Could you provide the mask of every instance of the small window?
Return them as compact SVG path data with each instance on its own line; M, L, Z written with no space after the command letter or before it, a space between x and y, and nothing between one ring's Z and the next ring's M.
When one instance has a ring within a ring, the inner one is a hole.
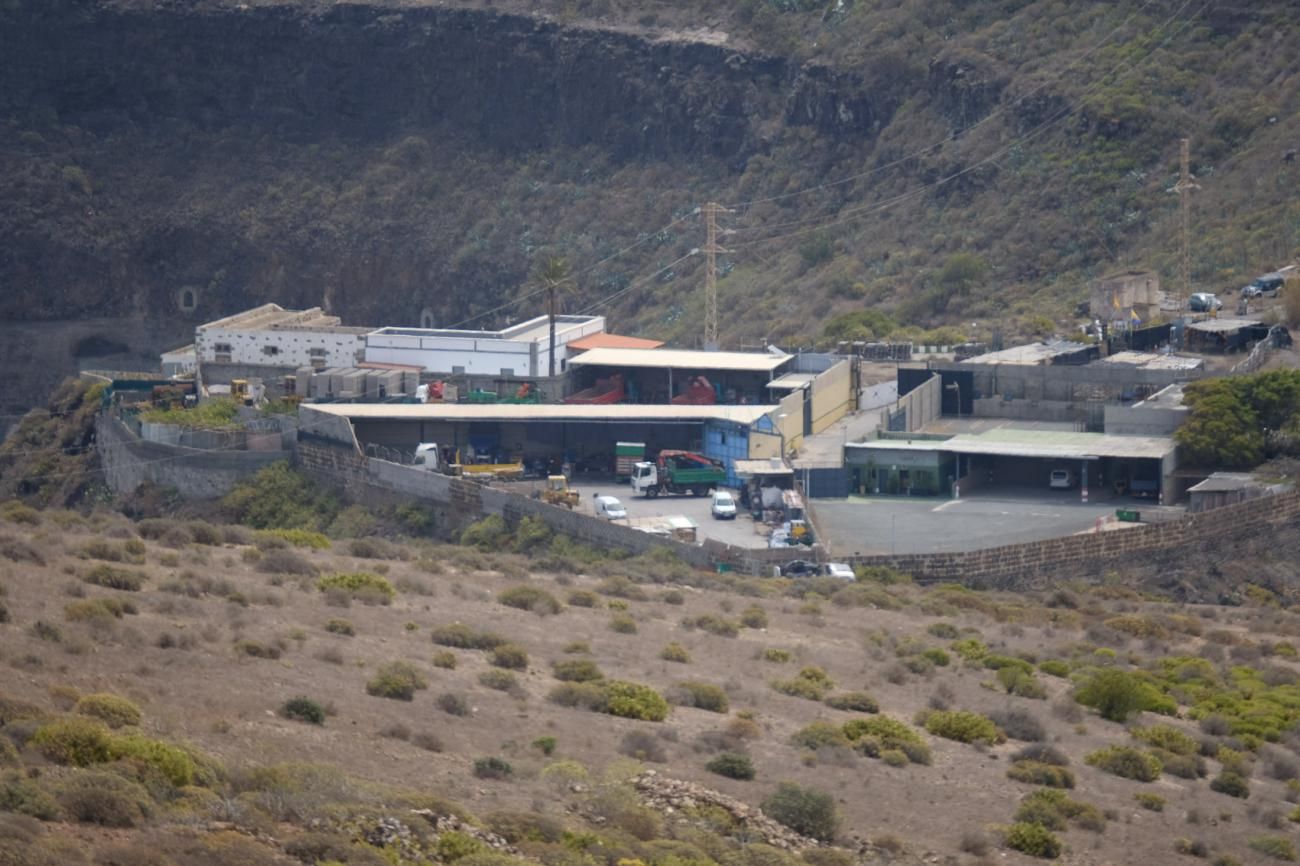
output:
M217 343L213 345L215 353L230 354L232 351L232 346L228 343Z
M453 366L451 370L453 375L464 375L466 369L462 366Z
M314 369L324 369L326 366L326 359L322 356L314 356L310 358L310 366Z
M515 374L513 368L501 368L501 376L505 378L509 378L514 377Z
M262 353L267 356L275 356L279 354L280 350L278 346L268 344L262 347Z

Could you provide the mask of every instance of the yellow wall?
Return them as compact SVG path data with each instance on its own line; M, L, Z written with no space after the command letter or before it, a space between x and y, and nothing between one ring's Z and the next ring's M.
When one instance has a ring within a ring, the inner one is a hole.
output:
M751 429L749 437L749 458L754 459L765 459L779 456L780 444L780 436Z
M852 407L852 395L851 391L852 379L849 361L841 361L816 377L812 384L812 433L820 433L846 415Z

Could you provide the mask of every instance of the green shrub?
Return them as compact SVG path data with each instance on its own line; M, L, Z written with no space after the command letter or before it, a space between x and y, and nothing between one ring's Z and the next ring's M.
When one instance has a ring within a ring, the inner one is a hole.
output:
M81 697L74 707L74 712L99 719L111 728L140 725L141 713L138 707L128 699L108 693L97 693Z
M334 589L347 592L351 597L364 601L373 601L383 604L389 604L396 595L396 590L390 581L377 574L366 572L357 572L353 573L339 573L322 577L317 582L318 589L323 592Z
M936 622L927 627L927 633L938 638L948 640L956 639L960 632L956 625L946 622Z
M649 686L620 680L611 680L604 684L605 704L605 712L615 716L656 722L663 721L670 712L670 706L663 696Z
M1213 791L1237 798L1246 799L1250 796L1249 781L1239 773L1228 770L1224 770L1210 782L1210 787Z
M136 613L135 605L112 598L90 598L76 600L65 605L64 612L66 620L73 622L78 622L98 620L105 621Z
M1136 712L1145 711L1172 713L1177 707L1169 707L1171 702L1152 685L1133 673L1112 669L1103 669L1093 674L1089 680L1075 692L1075 701L1097 709L1101 716L1110 721L1123 722Z
M488 688L499 691L508 692L515 691L518 687L518 681L514 674L507 670L489 670L480 673L477 679L480 684Z
M735 638L739 633L740 625L734 621L712 614L703 614L695 617L683 619L681 625L688 629L698 629L714 635Z
M824 699L825 704L833 709L839 710L874 714L879 712L878 702L868 693L863 691L852 691L828 696Z
M1020 760L1013 763L1007 772L1007 777L1015 781L1055 788L1066 789L1072 789L1075 785L1075 780L1072 772L1067 768L1032 760Z
M792 744L814 751L829 747L845 747L851 744L842 727L826 721L819 720L811 723L797 731L791 737Z
M1023 797L1013 818L1016 822L1037 823L1051 830L1063 831L1067 829L1069 822L1073 822L1086 829L1097 831L1104 829L1105 819L1096 807L1070 798L1061 790L1049 788L1035 791Z
M1162 812L1166 803L1165 798L1158 794L1146 792L1134 793L1134 798L1141 808L1151 811L1158 812Z
M572 682L591 682L603 679L604 675L594 661L587 659L568 659L557 661L552 664L554 676L561 681Z
M1060 678L1068 678L1070 671L1070 666L1067 662L1060 660L1046 660L1038 664L1038 670L1048 675Z
M953 652L969 662L980 662L989 654L988 646L976 638L967 638L953 642L950 647Z
M945 667L949 665L951 660L949 655L943 650L939 648L930 648L925 650L920 654L922 658L930 662L937 667Z
M524 670L528 667L529 658L525 649L515 644L507 643L498 646L491 650L489 656L489 663L497 667L515 670Z
M0 772L0 812L5 812L28 816L43 821L52 821L61 819L61 809L58 803L44 787L21 771L9 770ZM21 859L13 859L14 866L26 862Z
M324 528L334 519L340 508L337 499L284 462L279 462L260 470L250 479L237 485L222 501L223 506L233 514L238 522L257 529L298 528L313 530Z
M331 545L330 539L322 533L303 529L269 529L258 533L259 538L271 537L280 539L293 546L319 550L328 549Z
M592 608L597 607L599 600L598 596L593 592L586 590L574 590L569 593L567 600L568 604L573 607Z
M301 721L317 725L323 725L325 720L325 713L320 704L304 696L300 696L289 699L282 706L280 712L282 716L288 719Z
M544 756L551 756L554 752L557 746L557 739L553 736L542 736L537 738L532 742L532 746L542 752Z
M466 833L455 830L447 830L438 834L436 849L439 861L443 863L452 863L469 856L483 853L489 850L486 844Z
M192 756L183 749L160 741L136 735L125 735L112 738L111 749L114 759L131 758L155 768L174 786L179 788L193 784L198 768Z
M427 681L408 663L399 661L385 664L378 669L375 676L366 685L367 694L384 698L407 701L413 700L415 691L427 688Z
M931 754L928 746L918 732L903 722L888 716L882 715L870 718L855 719L845 723L841 728L844 735L856 749L869 757L879 757L882 752L890 749L903 751L913 763L928 765L931 761Z
M433 643L444 646L461 649L490 650L507 642L506 638L490 632L478 632L469 626L459 623L455 623L448 625L434 627L431 631L431 636Z
M100 771L86 771L62 780L57 787L56 794L59 803L67 816L78 822L118 828L131 828L149 817L152 811L149 796L142 786L115 773Z
M802 669L796 677L790 680L775 681L771 683L772 688L781 693L810 700L820 701L824 699L826 692L834 688L834 682L824 670L815 666L810 666Z
M768 627L769 622L768 617L764 609L755 605L747 608L741 612L739 619L742 626L746 628L755 629L764 629Z
M1279 836L1260 836L1249 839L1247 844L1253 850L1271 858L1288 862L1294 862L1297 858L1293 843L1288 838Z
M547 591L528 585L516 585L500 592L497 597L497 601L503 605L523 610L530 611L539 615L551 615L558 614L562 609L561 603Z
M833 840L839 825L839 816L834 799L830 794L802 787L790 782L781 782L773 793L762 801L761 808L771 818L800 834L820 841L829 842Z
M455 654L448 650L435 652L432 656L431 661L434 667L442 669L453 670L457 667L457 658Z
M113 758L112 737L107 728L100 722L86 718L68 718L49 722L38 729L29 742L45 757L55 763L83 767L106 762Z
M997 679L1007 693L1022 697L1034 699L1044 699L1046 695L1046 690L1033 674L1018 667L1003 667L997 671Z
M472 524L462 532L459 540L462 545L476 547L481 550L491 552L500 551L509 549L512 534L510 528L502 517L498 515L489 515Z
M632 616L622 613L618 613L611 617L608 626L611 631L622 634L635 634L638 630L636 623Z
M779 663L787 663L793 660L793 654L786 650L772 647L768 647L763 650L760 657L764 661Z
M1108 773L1125 778L1146 782L1155 781L1161 774L1161 762L1155 757L1132 747L1112 745L1088 754L1085 758L1086 763Z
M243 639L238 641L233 645L236 653L254 658L269 659L273 660L281 657L281 651L279 647L251 639Z
M514 773L512 765L503 759L492 756L475 759L473 767L475 776L481 779L502 780L510 778Z
M355 635L355 630L352 624L346 619L335 618L328 621L324 627L327 632L347 636L351 636Z
M1130 729L1130 734L1139 740L1155 748L1164 750L1177 755L1196 755L1199 751L1200 745L1197 740L1174 727L1166 724L1159 724L1148 727L1137 727Z
M551 702L561 706L570 707L576 707L598 712L605 712L607 705L607 694L603 684L566 682L558 685L549 692L547 699Z
M467 697L460 693L448 692L438 695L434 702L439 709L448 714L459 717L469 716L473 710Z
M691 707L715 713L726 714L729 710L729 701L726 692L720 687L716 685L697 681L681 681L676 684L673 690L673 702L681 706Z
M716 756L705 765L706 770L728 778L740 780L752 780L755 775L755 769L751 759L748 755L724 752Z
M1031 856L1047 859L1054 859L1060 856L1062 849L1061 841L1051 831L1039 824L1029 823L1016 823L1007 828L1005 839L1007 847Z
M691 662L691 657L688 651L678 643L673 642L666 645L661 651L659 655L660 659L673 662L687 664Z
M145 575L140 572L134 572L104 564L100 564L89 570L83 579L88 583L112 589L127 591L139 591L145 583Z
M906 766L911 762L906 753L901 750L893 749L887 749L880 752L880 759L889 766L896 767L901 767Z
M1005 741L1005 737L992 720L980 714L966 711L936 711L927 716L925 726L928 732L934 735L964 743L983 743L987 745L995 745Z

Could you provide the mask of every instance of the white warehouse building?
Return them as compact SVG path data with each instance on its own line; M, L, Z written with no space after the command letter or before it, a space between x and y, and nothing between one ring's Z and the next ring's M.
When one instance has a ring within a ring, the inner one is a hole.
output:
M213 364L252 367L303 368L353 367L365 357L365 334L372 329L342 326L339 317L326 315L319 307L301 311L286 310L276 304L266 304L243 312L199 326L196 330L194 348L199 365Z
M540 316L499 331L488 331L386 327L365 334L365 359L367 363L397 364L418 367L429 373L481 376L520 377L543 377L549 374L550 364L549 318ZM558 315L556 319L556 375L560 374L566 369L567 343L605 331L605 318L600 316Z

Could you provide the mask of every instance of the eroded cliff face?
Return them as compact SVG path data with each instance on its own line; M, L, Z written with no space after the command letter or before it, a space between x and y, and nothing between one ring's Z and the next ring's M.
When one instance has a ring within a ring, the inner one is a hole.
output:
M0 222L0 318L9 323L126 317L145 324L132 330L130 352L147 355L165 348L194 323L270 299L286 305L322 304L357 323L419 323L422 312L445 324L510 296L526 278L536 248L564 241L574 255L608 249L694 202L702 188L727 189L779 135L795 129L818 139L860 143L887 123L900 98L897 88L875 86L867 77L670 35L655 39L483 10L337 5L319 11L297 5L116 4L78 0L20 0L0 14L0 192L8 203ZM44 352L38 381L20 371L7 408L36 402L58 363ZM642 202L611 218L610 208L633 196ZM9 374L24 363L10 352L1 361ZM610 272L604 283L616 287L629 276ZM95 361L62 357L63 369Z

